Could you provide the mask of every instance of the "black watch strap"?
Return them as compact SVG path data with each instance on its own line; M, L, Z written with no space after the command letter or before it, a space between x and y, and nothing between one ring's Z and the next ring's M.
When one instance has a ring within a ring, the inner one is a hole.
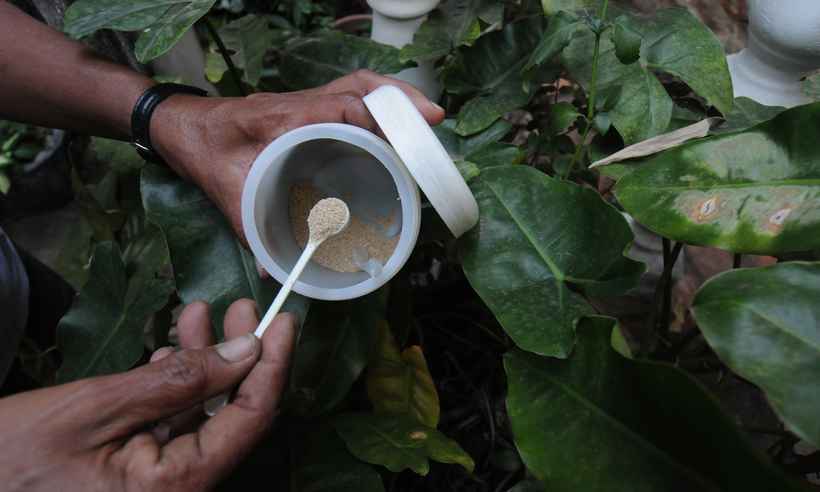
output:
M150 135L150 124L152 115L157 106L164 100L174 94L185 94L201 96L206 96L208 92L196 87L172 83L160 83L149 88L140 96L135 105L131 117L131 126L132 142L139 154L145 159L152 162L163 163L162 159L152 146Z

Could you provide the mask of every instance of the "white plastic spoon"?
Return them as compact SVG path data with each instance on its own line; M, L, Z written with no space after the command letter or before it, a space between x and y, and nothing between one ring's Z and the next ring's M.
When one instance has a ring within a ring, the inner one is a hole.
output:
M349 210L345 202L337 198L328 198L320 200L311 210L308 217L309 239L299 259L255 331L255 335L260 339L281 308L295 283L319 246L328 239L344 231L349 224L350 220Z
M279 312L297 280L300 276L307 264L321 244L328 239L344 231L350 222L350 212L345 202L336 198L327 198L319 201L310 211L308 218L308 224L309 236L308 241L301 255L276 297L259 323L254 333L257 338L261 339L268 327ZM207 415L212 416L228 403L229 393L223 393L204 402L204 410Z

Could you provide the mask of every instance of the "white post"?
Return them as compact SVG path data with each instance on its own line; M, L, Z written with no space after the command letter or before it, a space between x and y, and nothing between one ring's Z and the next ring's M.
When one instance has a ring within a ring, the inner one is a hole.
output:
M745 96L767 105L791 107L811 102L801 89L801 79L820 67L820 0L749 0L749 22L747 47L739 53L727 57L736 97Z
M423 22L429 12L436 8L440 0L367 0L373 11L373 21L371 39L378 42L400 48L412 42L415 33ZM433 101L437 100L441 93L441 87L437 80L432 62L421 63L418 67L404 70L393 76L414 85Z

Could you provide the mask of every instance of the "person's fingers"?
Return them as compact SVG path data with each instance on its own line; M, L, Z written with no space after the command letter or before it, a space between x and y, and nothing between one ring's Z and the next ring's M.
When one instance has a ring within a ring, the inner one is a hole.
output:
M191 303L184 308L177 322L177 330L180 346L184 349L195 349L207 347L214 343L210 319L209 304L200 301Z
M172 469L190 469L204 477L206 483L214 483L235 466L266 432L272 423L281 395L285 387L291 355L296 337L296 317L288 313L278 315L262 338L263 351L259 360L240 386L235 400L220 411L217 415L205 422L197 433L181 436L167 444L162 451L162 457Z
M258 322L258 317L256 304L253 300L247 299L240 299L231 304L225 315L223 326L226 339L231 339L254 331Z
M173 353L175 349L165 346L167 347L162 347L153 352L150 358L150 362L154 362L162 359Z
M178 351L154 362L122 374L97 378L93 383L97 397L97 406L102 409L97 419L101 423L102 433L109 440L129 434L145 425L177 414L213 396L224 392L236 386L254 366L261 353L261 343L251 333L206 349Z
M442 108L431 101L419 90L413 85L403 81L367 70L360 70L349 75L340 78L326 85L312 90L319 94L354 93L363 97L383 85L393 85L405 92L427 121L432 125L436 125L442 122L446 114Z

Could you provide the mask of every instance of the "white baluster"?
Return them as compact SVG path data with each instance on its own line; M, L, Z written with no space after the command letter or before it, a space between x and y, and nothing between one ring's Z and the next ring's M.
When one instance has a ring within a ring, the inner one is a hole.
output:
M367 0L373 11L372 40L400 48L412 42L415 33L423 22L429 12L436 8L440 0ZM393 76L410 83L417 87L429 98L434 101L439 98L441 91L432 63L419 63L419 67L404 70Z
M791 107L811 102L801 89L801 79L820 67L820 0L749 0L749 22L747 47L739 53L728 57L734 88L735 96L745 96L767 105Z

